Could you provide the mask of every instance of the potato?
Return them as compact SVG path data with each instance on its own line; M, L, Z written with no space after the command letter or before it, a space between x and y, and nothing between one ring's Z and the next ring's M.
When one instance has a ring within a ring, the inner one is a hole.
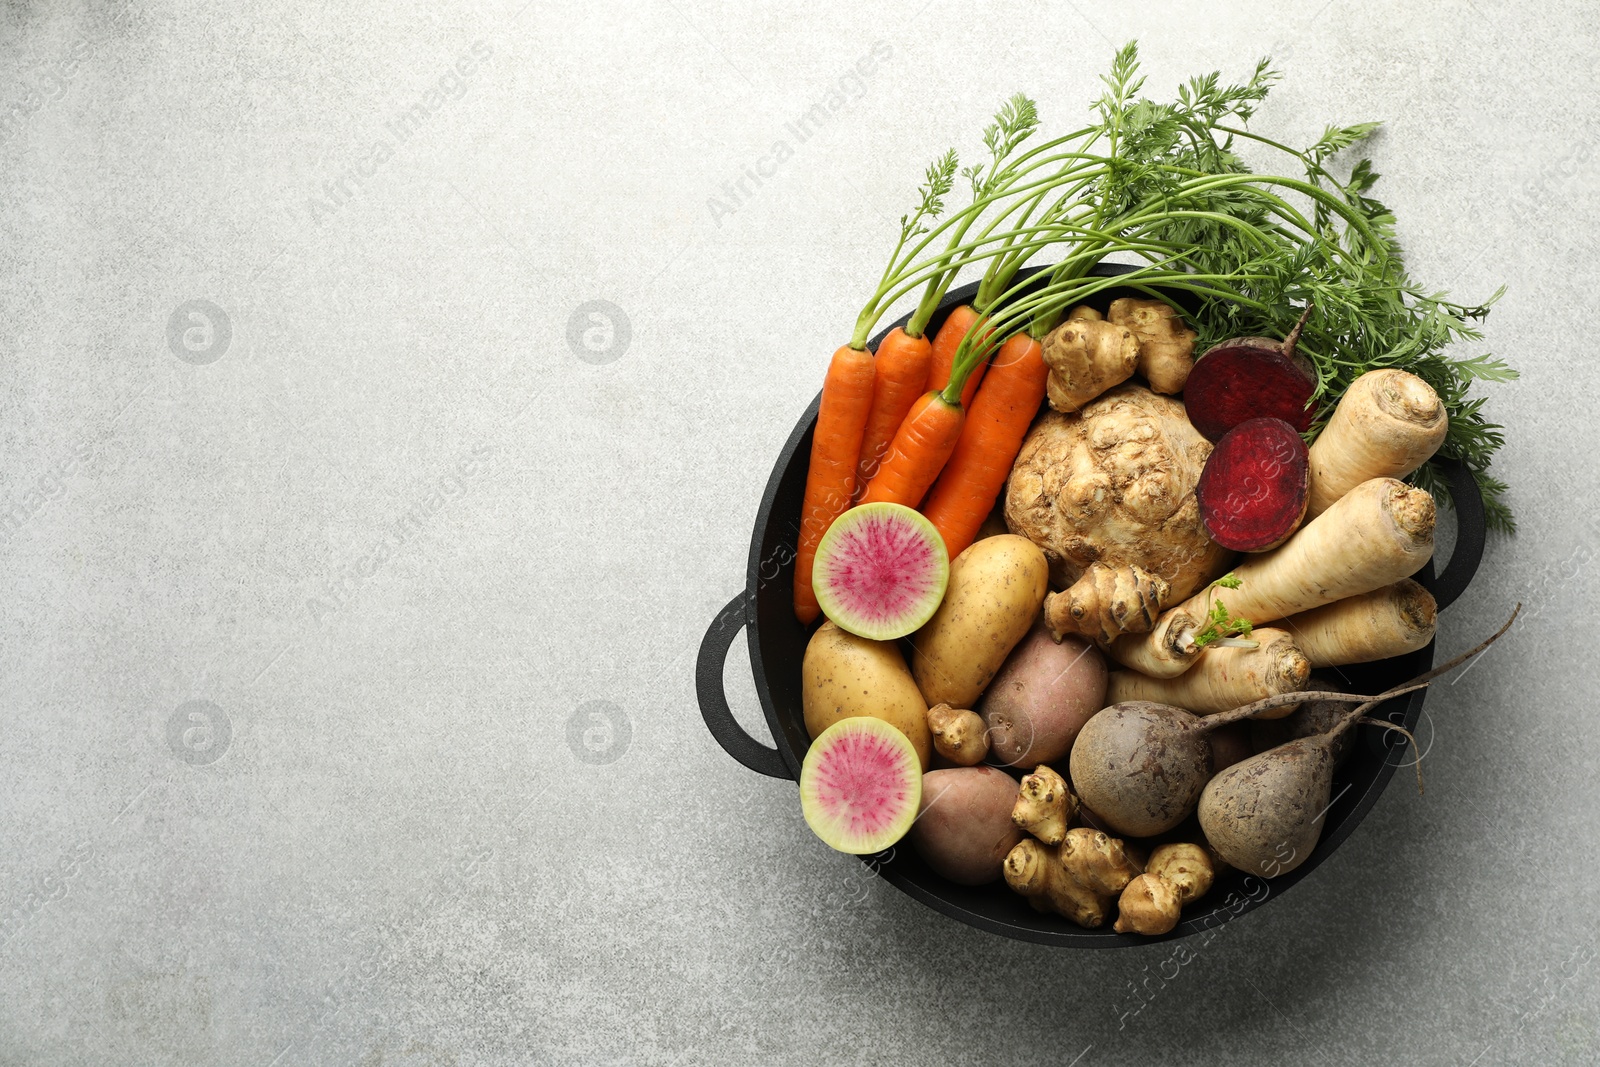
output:
M908 836L916 850L937 874L963 885L983 885L1001 877L1004 858L1025 834L1012 822L1011 813L1019 792L1019 783L1004 772L990 767L964 767L931 771L924 775L920 813Z
M951 563L945 597L935 615L913 637L913 674L926 702L931 705L943 702L957 708L972 708L1008 655L1038 617L1048 586L1048 565L1041 550L1025 538L1008 534L986 538L972 544Z
M1031 631L1008 658L977 708L988 726L992 760L1030 770L1041 763L1051 763L1066 757L1083 724L1105 705L1109 672L1103 654L1089 642L1075 635L1067 635L1058 645L1047 628L1040 626Z
M802 665L802 693L804 725L813 739L840 719L866 715L884 720L906 734L916 750L923 770L928 770L932 749L926 703L894 642L875 642L849 633L826 621L809 641Z

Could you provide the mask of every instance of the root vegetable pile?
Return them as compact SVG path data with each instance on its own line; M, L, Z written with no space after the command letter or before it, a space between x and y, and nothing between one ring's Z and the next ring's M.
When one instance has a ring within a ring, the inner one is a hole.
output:
M1145 100L1133 46L1119 52L1089 127L1045 137L1032 101L1014 95L985 130L979 161L962 168L953 149L929 166L883 272L825 373L793 553L793 613L811 635L802 666L804 725L814 741L801 778L804 818L823 840L844 852L878 852L905 835L928 870L951 882L1019 896L1033 910L1126 935L1167 936L1227 865L1270 879L1300 867L1317 847L1336 774L1360 729L1399 729L1366 714L1380 702L1422 687L1464 657L1381 694L1349 694L1325 671L1412 654L1435 639L1437 604L1416 575L1432 557L1437 504L1448 503L1440 460L1465 464L1496 530L1513 526L1489 462L1503 439L1471 387L1515 376L1492 356L1446 354L1450 341L1473 341L1490 304L1455 304L1405 276L1389 211L1370 196L1375 177L1366 161L1335 165L1376 126L1332 127L1310 148L1294 150L1247 129L1275 76L1263 62L1243 84L1196 78L1170 103ZM1292 175L1253 173L1232 149L1241 140L1292 164ZM901 301L915 306L870 352L867 338ZM946 297L967 270L979 283L965 304ZM1129 269L1117 275L1094 272L1109 255ZM947 212L959 177L971 194Z

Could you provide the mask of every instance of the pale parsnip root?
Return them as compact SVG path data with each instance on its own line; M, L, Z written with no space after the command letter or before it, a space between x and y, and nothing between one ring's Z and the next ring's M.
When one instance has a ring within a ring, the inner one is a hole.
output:
M1239 588L1203 590L1164 614L1151 634L1131 640L1150 646L1142 649L1112 647L1113 658L1142 670L1140 661L1179 662L1194 630L1175 630L1169 618L1180 612L1203 625L1214 601L1221 601L1233 615L1258 624L1276 620L1383 587L1415 573L1432 556L1435 505L1430 493L1391 478L1378 478L1362 483L1273 551L1250 557L1233 569Z
M1220 647L1208 649L1193 668L1175 678L1151 678L1133 671L1115 671L1110 674L1107 699L1110 704L1139 700L1179 707L1199 715L1216 714L1268 697L1301 691L1310 677L1311 666L1288 632L1271 628L1257 628L1251 635L1258 648ZM1293 709L1292 705L1261 714L1263 718L1287 716Z
M1152 678L1173 678L1182 674L1191 667L1202 651L1192 637L1204 624L1204 619L1187 610L1174 608L1160 615L1155 626L1148 634L1126 634L1113 641L1108 650L1112 660Z
M1333 503L1364 481L1382 477L1405 477L1429 460L1441 445L1448 430L1448 417L1439 397L1425 381L1407 372L1392 368L1372 371L1358 377L1345 392L1328 423L1310 449L1310 495L1307 512L1308 519L1326 511Z
M1277 624L1290 632L1314 669L1370 662L1408 653L1426 646L1433 638L1436 627L1436 603L1431 593L1416 581L1407 578L1368 593L1356 595L1319 608L1293 615Z

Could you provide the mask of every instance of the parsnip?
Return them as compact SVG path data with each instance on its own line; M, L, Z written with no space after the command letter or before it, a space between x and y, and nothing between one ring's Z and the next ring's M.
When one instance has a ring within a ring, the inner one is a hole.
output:
M1108 648L1111 658L1123 665L1152 678L1174 678L1186 672L1202 651L1195 643L1193 636L1204 624L1204 617L1186 609L1175 607L1163 613L1148 634L1125 634L1115 639Z
M1179 707L1200 715L1225 711L1263 698L1302 690L1310 677L1311 665L1288 631L1272 628L1257 628L1250 637L1259 644L1256 648L1226 647L1209 648L1193 667L1176 678L1151 678L1134 671L1115 671L1110 674L1107 699L1110 704L1139 700ZM1263 718L1290 714L1293 706L1262 713Z
M1306 517L1317 516L1362 482L1379 477L1405 477L1434 455L1448 432L1448 417L1439 396L1427 383L1413 374L1393 368L1371 371L1360 376L1349 386L1326 426L1310 448L1310 496Z
M1112 646L1113 658L1142 670L1140 662L1180 665L1196 631L1209 614L1212 600L1221 601L1233 615L1260 625L1386 586L1416 572L1432 555L1435 503L1429 493L1391 478L1378 478L1362 483L1273 551L1250 557L1231 572L1239 579L1238 589L1203 590L1165 613L1150 634L1135 638L1124 637Z
M1293 615L1277 624L1290 632L1313 669L1370 662L1404 654L1425 647L1433 638L1436 627L1436 604L1432 594L1414 580L1408 578L1368 593L1349 597L1326 606Z

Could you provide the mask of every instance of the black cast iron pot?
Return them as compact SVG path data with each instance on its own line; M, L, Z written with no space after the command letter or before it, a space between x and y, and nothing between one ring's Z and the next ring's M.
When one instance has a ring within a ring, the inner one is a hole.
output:
M796 780L810 741L802 718L801 661L812 630L795 620L791 598L795 544L818 402L814 399L786 441L770 476L753 530L745 588L713 619L700 648L697 663L697 694L704 720L716 741L744 767L777 778ZM1293 871L1270 880L1225 868L1206 897L1185 910L1183 921L1165 939L1182 937L1214 927L1279 896L1315 870L1358 826L1400 765L1409 766L1415 757L1394 730L1362 729L1354 753L1337 774L1322 836L1312 855ZM1116 934L1109 926L1086 931L1055 915L1037 912L1001 882L979 887L959 886L935 874L908 846L862 859L891 883L937 911L978 928L1030 942L1084 948L1133 946L1163 939ZM1437 576L1431 561L1415 576L1444 608L1460 596L1476 571L1484 547L1485 527L1482 500L1470 472L1458 463L1447 467L1459 531L1449 565ZM722 685L724 659L740 628L746 629L755 684L776 748L751 738L733 718ZM1417 652L1384 661L1320 672L1338 676L1355 692L1379 692L1429 669L1435 661L1433 644ZM1374 714L1415 730L1426 694L1425 689L1382 705ZM950 293L929 325L936 332L949 309L973 298L975 283ZM1104 311L1116 297L1149 295L1115 285L1084 301ZM1109 279L1131 268L1102 263L1093 273Z

